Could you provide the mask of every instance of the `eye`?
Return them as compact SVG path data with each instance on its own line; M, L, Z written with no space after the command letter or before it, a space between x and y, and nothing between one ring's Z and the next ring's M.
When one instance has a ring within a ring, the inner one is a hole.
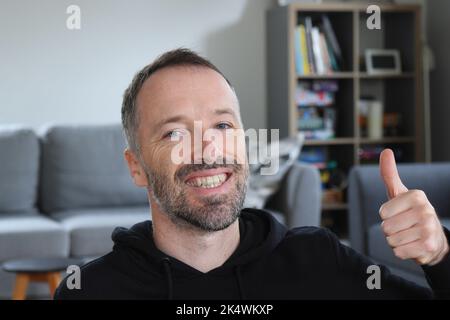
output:
M164 135L164 138L171 139L181 138L181 137L185 135L185 131L180 129L175 129L177 130L172 130L168 132Z
M216 125L217 130L218 129L223 130L227 129L231 129L233 127L229 124L230 123L222 122Z

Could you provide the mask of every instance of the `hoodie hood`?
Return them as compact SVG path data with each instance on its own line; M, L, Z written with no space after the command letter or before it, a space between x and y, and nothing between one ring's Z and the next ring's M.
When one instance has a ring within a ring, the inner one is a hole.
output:
M142 272L143 276L161 277L165 278L168 289L168 298L171 299L173 295L173 282L176 281L189 279L206 275L228 276L232 275L235 279L239 288L240 298L245 298L240 271L241 267L264 257L272 252L283 239L287 232L286 227L281 224L270 214L264 211L253 209L242 209L239 219L240 242L237 249L223 265L208 272L204 273L160 251L154 244L152 233L152 221L146 221L139 223L128 229L120 227L114 230L112 236L114 243L114 250L127 255L128 271L131 263ZM136 272L135 276L142 273Z

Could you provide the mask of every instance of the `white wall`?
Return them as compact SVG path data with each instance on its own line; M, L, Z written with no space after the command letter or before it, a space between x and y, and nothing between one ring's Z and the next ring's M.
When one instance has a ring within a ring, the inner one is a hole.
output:
M104 123L120 121L121 96L136 71L166 50L181 46L190 47L211 59L227 76L235 86L240 99L244 124L248 127L262 128L266 126L265 53L265 10L271 6L271 0L68 0L0 0L0 123L20 123L36 127L48 123ZM81 30L71 31L66 28L66 7L75 3L81 7Z

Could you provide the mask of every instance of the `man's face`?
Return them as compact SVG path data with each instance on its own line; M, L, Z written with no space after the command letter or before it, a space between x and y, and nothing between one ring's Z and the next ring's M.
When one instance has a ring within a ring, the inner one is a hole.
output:
M141 164L146 174L148 186L152 200L156 202L161 211L168 215L175 224L182 225L189 225L204 231L217 231L226 228L236 220L242 207L245 196L248 173L244 142L237 148L230 148L224 140L226 131L242 129L237 98L233 91L222 76L211 69L200 67L173 67L160 70L151 76L144 84L137 97L137 102L139 117L138 139L141 151ZM185 154L189 152L190 164L177 164L173 157L175 147L182 145L192 147L181 150ZM213 133L216 142L206 141L200 137L200 145L194 136L194 127L199 128L199 123L203 132ZM208 150L207 155L201 150Z

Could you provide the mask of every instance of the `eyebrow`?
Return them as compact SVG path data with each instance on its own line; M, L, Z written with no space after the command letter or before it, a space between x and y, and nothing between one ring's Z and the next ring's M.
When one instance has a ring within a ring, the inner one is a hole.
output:
M163 126L166 124L171 123L181 122L184 121L182 120L187 121L187 117L183 115L175 115L177 116L173 116L166 119L164 119L157 124L156 127L158 130Z
M190 121L189 120L186 116L181 114L182 115L177 115L164 119L159 122L155 125L156 130L160 130L163 126L169 123L186 122ZM229 114L232 115L237 121L237 117L235 111L231 108L220 108L222 109L218 109L214 110L214 114L219 115L225 114Z
M237 121L237 117L235 111L231 108L224 108L220 109L217 109L213 112L217 115L228 114L232 115Z

